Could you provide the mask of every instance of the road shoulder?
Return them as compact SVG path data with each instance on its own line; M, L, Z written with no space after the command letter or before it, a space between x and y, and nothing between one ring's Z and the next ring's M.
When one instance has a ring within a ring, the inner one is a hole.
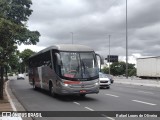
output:
M4 87L5 85L3 92L4 92L3 96L4 94L4 99L2 100L0 100L0 111L13 111L10 103L8 99L8 97L6 93L6 86L7 82L4 82Z
M129 79L123 78L115 78L115 81L113 82L123 84L135 85L142 86L155 87L160 87L160 80L149 80L139 79L127 78Z
M4 106L6 106L1 108L3 109L0 109L0 111L26 111L25 109L20 102L13 93L11 88L10 87L10 81L9 79L6 83L5 81L5 100L9 102L7 104L6 102ZM2 119L9 120L34 120L32 118L28 118L14 117L6 117L8 118L4 118ZM6 110L5 107L9 109Z

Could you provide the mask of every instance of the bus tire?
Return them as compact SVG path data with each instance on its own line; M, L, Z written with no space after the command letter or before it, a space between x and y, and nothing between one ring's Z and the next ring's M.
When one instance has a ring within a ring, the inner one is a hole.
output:
M86 94L80 94L80 97L85 97Z
M58 95L54 92L53 86L51 81L49 84L49 92L50 96L55 97Z

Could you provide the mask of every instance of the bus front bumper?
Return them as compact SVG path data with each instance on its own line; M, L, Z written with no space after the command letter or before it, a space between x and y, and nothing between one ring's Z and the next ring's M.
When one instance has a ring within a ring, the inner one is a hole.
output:
M99 93L99 85L91 88L77 88L63 87L63 89L59 89L61 90L57 92L62 95L66 95L79 94L93 94L97 93L95 94Z

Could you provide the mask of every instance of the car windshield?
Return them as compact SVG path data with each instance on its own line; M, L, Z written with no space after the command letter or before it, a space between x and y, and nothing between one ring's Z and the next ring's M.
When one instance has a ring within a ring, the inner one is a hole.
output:
M22 74L18 74L18 77L24 77L24 75Z
M60 53L61 57L61 62L62 60L61 67L61 75L67 79L67 78L70 79L76 80L77 79L92 79L93 77L97 77L98 75L98 66L96 61L95 58L94 52L88 52L84 53L78 52L62 52Z
M113 78L113 76L109 74L106 74L108 78Z
M99 77L102 78L107 78L109 77L105 74L101 73L99 73Z

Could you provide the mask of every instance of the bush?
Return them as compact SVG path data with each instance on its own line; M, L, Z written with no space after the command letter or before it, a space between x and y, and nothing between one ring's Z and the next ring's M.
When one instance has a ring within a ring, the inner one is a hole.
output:
M136 69L130 69L128 75L131 76L136 76Z
M9 73L8 76L13 76L13 73Z
M102 72L108 74L109 72L109 68L108 67L104 67L102 70Z

